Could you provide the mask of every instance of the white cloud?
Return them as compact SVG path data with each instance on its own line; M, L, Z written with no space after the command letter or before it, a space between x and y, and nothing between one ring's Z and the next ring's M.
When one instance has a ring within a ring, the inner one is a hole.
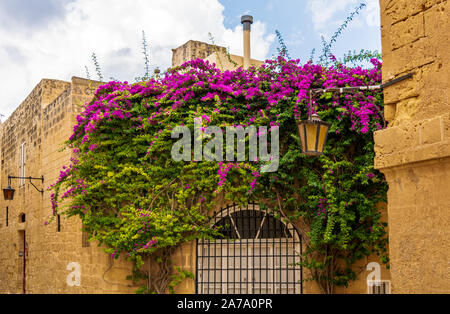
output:
M295 46L303 44L305 40L305 37L303 33L300 29L296 29L294 28L289 35L289 36L286 41L286 45L289 47L290 46Z
M69 80L73 76L85 76L85 64L89 67L91 77L95 79L95 72L91 59L91 53L96 52L105 79L113 76L118 79L133 81L135 76L143 75L144 69L142 50L142 30L145 31L149 45L150 60L152 67L158 66L163 70L171 65L172 54L171 49L179 46L191 39L208 42L208 32L213 35L217 44L229 47L233 54L242 54L242 26L238 25L233 29L227 29L224 25L224 7L216 0L136 0L132 1L112 0L74 0L64 6L63 16L52 20L52 24L34 28L25 25L12 29L0 26L0 91L2 98L0 105L0 114L10 115L13 111L42 78ZM274 36L267 33L265 24L255 20L252 33L252 58L263 59L268 57L270 45L274 40Z
M344 21L342 16L346 17L351 12L361 3L365 3L366 6L355 19L352 23L357 26L379 26L380 23L379 18L380 15L379 0L363 0L365 1L357 0L308 0L307 7L311 14L311 18L315 30L320 32L333 31Z
M365 19L368 26L380 26L380 9L379 0L367 0L367 6L365 14Z
M270 45L275 39L275 34L268 34L266 29L266 25L259 21L255 21L252 26L251 39L251 51L253 59L265 60L268 56ZM216 43L225 47L230 48L230 54L243 55L243 42L242 25L237 25L233 30L229 29L226 29L222 36L222 40Z

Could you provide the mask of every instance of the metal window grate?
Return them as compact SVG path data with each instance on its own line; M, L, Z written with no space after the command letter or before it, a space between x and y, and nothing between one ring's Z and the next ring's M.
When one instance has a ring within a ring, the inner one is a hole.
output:
M83 248L87 248L90 247L89 237L89 233L85 231L82 231L82 246Z
M380 280L378 281L368 281L368 294L376 295L379 294L391 294L391 282L389 281Z
M221 228L224 238L212 240L205 239L197 241L197 260L196 293L201 294L302 294L302 268L298 264L301 260L302 246L301 239L298 233L292 225L284 223L277 219L267 211L261 211L256 204L249 204L246 209L242 209L235 205L229 206L215 216L212 224Z

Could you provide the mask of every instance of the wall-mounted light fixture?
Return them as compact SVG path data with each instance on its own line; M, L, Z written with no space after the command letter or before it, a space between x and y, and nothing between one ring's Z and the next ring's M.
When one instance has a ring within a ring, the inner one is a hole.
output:
M41 190L36 187L33 183L32 180L39 180L42 182L44 182L44 177L42 176L41 178L25 177L20 177L8 176L8 187L3 189L4 199L7 200L13 200L14 198L15 188L14 190L11 186L11 180L13 179L17 179L30 180L30 182L35 189L39 192L43 194L45 190Z
M328 135L329 129L331 124L322 121L317 114L313 114L308 120L299 122L298 127L303 154L310 156L318 156L322 155L324 150Z
M325 147L328 136L328 133L331 125L321 120L317 113L315 113L309 116L308 120L297 122L303 154L310 156L318 156L322 155ZM310 110L314 110L312 98L313 94L317 94L329 92L336 92L341 94L345 92L360 90L381 90L387 87L412 77L414 73L410 73L381 85L348 87L339 88L317 89L313 89L309 90ZM383 119L385 118L380 110L380 114ZM384 127L386 127L386 122L384 121Z

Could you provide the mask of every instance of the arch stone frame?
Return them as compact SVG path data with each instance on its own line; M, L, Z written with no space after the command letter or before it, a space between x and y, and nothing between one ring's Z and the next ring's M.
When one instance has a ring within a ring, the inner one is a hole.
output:
M268 210L262 210L257 204L251 203L242 208L234 204L226 207L214 216L210 226L218 228L224 236L216 239L203 239L197 241L196 284L196 294L299 294L303 293L301 260L302 248L302 239L299 233L291 223L285 223L278 219Z

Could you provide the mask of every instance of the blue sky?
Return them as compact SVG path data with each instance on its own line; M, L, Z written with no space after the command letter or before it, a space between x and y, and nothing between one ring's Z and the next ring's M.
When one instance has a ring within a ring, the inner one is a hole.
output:
M274 30L280 30L292 58L300 58L304 63L309 59L312 49L317 48L316 57L322 52L321 36L329 39L350 13L362 2L368 4L343 33L332 50L338 58L350 50L381 50L381 44L378 0L135 0L131 1L115 0L0 0L0 91L3 100L0 104L0 113L8 117L20 104L42 78L70 80L72 76L87 77L86 66L92 79L97 77L90 55L95 52L101 66L103 76L107 79L112 77L133 82L135 77L143 75L144 69L141 44L143 29L149 43L151 70L156 67L165 69L171 65L172 50L191 39L208 42L210 32L216 43L230 48L231 53L242 54L242 28L239 18L245 14L253 15L255 20L252 30L252 58L265 59L277 54L278 44Z
M342 56L350 50L359 50L364 49L381 51L381 38L379 16L379 5L378 0L372 1L357 1L337 0L331 1L313 0L309 1L305 0L219 0L225 8L224 13L225 17L224 24L230 28L239 23L241 14L249 14L267 24L269 33L278 30L281 34L292 58L299 58L303 61L309 59L312 49L316 48L316 55L320 54L322 48L321 35L329 39L350 14L363 2L366 6L341 35L332 49L336 56ZM270 47L270 55L277 54L278 42L276 39ZM315 15L320 15L322 19L317 19Z

